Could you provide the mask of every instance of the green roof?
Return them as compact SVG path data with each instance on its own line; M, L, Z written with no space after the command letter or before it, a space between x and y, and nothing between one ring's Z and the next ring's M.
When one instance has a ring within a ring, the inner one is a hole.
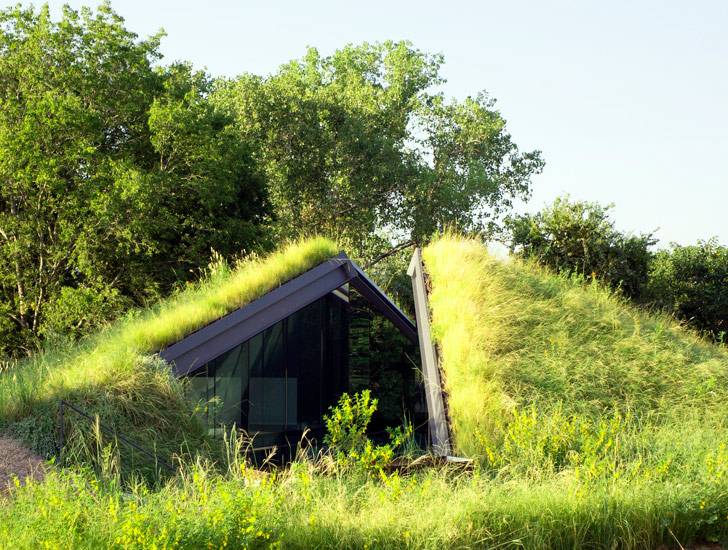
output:
M479 241L449 235L436 240L422 252L431 287L430 300L433 322L433 335L439 348L450 419L457 449L465 455L483 457L505 443L514 421L530 410L542 421L557 415L566 419L581 418L593 423L616 416L654 425L695 428L702 430L708 437L728 439L728 350L705 340L665 315L652 314L631 304L598 283L557 275L533 263L512 259L502 261L491 256ZM696 427L689 423L687 417L697 417Z
M174 441L185 438L184 430L192 425L178 384L154 355L159 350L232 311L241 307L338 253L337 245L328 239L313 238L288 245L265 257L252 257L231 268L223 266L214 270L203 280L188 287L148 309L133 312L96 334L75 345L58 346L14 366L0 378L0 430L17 433L37 451L49 456L53 446L53 426L49 424L60 399L70 400L106 418L126 419L127 428L136 434L157 428L175 430ZM148 439L155 441L151 433Z

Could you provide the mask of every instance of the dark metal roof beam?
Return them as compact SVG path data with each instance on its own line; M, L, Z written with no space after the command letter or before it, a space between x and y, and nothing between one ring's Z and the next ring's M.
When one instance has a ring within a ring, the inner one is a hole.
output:
M349 283L360 292L370 303L376 309L389 320L412 342L416 344L418 341L418 334L415 326L410 320L377 286L373 281L371 281L355 262L349 260L350 264L356 275Z
M174 371L177 376L184 376L313 302L349 282L381 313L392 322L413 342L417 342L417 332L415 326L399 308L364 274L362 270L343 253L328 260L266 294L260 298L206 326L160 352L161 357L174 365Z

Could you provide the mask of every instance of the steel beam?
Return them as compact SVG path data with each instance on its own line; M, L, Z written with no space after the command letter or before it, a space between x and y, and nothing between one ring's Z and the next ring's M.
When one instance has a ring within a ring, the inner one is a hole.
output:
M447 456L451 454L451 448L447 417L445 409L437 352L431 337L430 314L421 255L421 251L418 247L414 253L407 272L412 280L416 316L417 328L428 412L428 422L432 448L435 454L441 456Z

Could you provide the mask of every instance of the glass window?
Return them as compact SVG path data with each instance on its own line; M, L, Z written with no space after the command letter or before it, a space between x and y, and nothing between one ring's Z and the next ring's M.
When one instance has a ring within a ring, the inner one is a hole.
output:
M215 365L214 375L215 387L215 395L217 399L217 413L215 421L216 425L220 424L241 426L241 408L243 392L243 386L248 384L247 361L247 343L243 343L214 361Z
M309 305L210 362L190 377L190 398L203 403L211 402L204 416L210 429L221 436L220 427L236 425L254 435L256 447L283 443L287 432L291 432L291 439L294 443L305 428L321 429L323 416L345 388L346 374L346 331L345 302L332 296L328 296Z
M258 361L256 368L250 378L248 429L252 432L260 431L265 432L284 430L286 425L286 388L283 331L283 323L279 322L263 332L262 337L262 356Z
M313 427L321 424L321 372L323 348L322 343L322 320L323 302L319 300L291 315L287 320L287 371L289 392L296 390L298 397L295 404L289 399L288 409L289 413L287 418L289 425L301 429L308 427ZM296 416L292 415L290 411L296 406Z

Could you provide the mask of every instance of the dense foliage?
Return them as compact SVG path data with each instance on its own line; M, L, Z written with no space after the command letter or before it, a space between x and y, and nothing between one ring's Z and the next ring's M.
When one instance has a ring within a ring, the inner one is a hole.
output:
M437 229L449 224L472 230L487 229L514 198L528 196L531 177L544 165L538 152L519 152L492 100L483 93L461 102L447 100L439 93L441 57L429 55L403 42L348 46L325 58L312 48L303 59L290 62L269 78L246 74L234 80L215 79L182 63L162 65L158 35L141 41L106 2L97 10L64 8L60 21L51 20L48 8L8 8L0 14L0 246L0 355L18 355L36 350L42 338L82 336L128 309L158 299L206 265L213 250L227 257L264 249L275 239L322 234L334 236L355 256L371 260L387 254L394 247L424 241Z
M566 197L560 197L540 212L506 218L505 224L506 236L512 252L523 258L530 258L559 272L579 275L588 279L597 279L621 290L622 294L640 304L668 312L718 340L723 340L728 329L728 248L720 245L716 238L690 246L673 245L670 249L653 253L650 249L657 241L652 234L632 235L618 231L610 214L611 207L589 202L571 201Z
M604 281L615 288L619 287L626 296L637 299L641 297L647 280L651 255L649 247L657 242L652 234L630 235L617 230L610 216L610 208L592 202L571 201L567 198L561 197L536 214L526 214L509 218L506 222L511 250L524 257L534 258L560 272L576 273Z
M38 11L16 7L0 12L0 241L0 354L32 349L38 334L80 332L128 307L165 292L208 262L211 247L228 255L257 245L267 216L265 188L255 173L246 147L232 127L231 120L207 101L210 79L184 65L157 68L159 35L142 41L124 27L122 20L104 3L97 12L64 9L61 21L52 21L47 7Z
M726 542L728 527L722 512L728 504L726 493L719 484L701 485L693 479L675 484L629 479L586 482L567 477L545 480L512 480L505 482L455 471L431 469L409 475L393 474L374 478L326 475L315 462L299 461L286 470L269 476L244 465L231 465L223 476L213 469L194 464L183 467L175 480L156 490L139 483L126 490L115 480L71 471L51 474L45 482L17 490L7 505L0 505L0 546L21 549L52 548L96 549L103 548L151 549L248 548L332 549L336 548L393 549L492 548L548 550L572 550L576 548L618 548L628 550L677 547L676 540L687 548L716 547L700 545L707 540ZM726 475L727 453L712 463L715 475Z
M716 339L725 341L725 336L728 331L728 247L720 246L715 238L692 246L673 245L671 249L657 252L651 265L649 280L649 297L654 304L686 320L697 329L710 332Z
M359 257L390 246L392 237L396 242L421 241L448 224L467 230L486 229L500 211L509 208L512 198L528 196L531 177L540 171L543 164L538 151L521 153L505 128L505 122L485 93L460 101L448 101L434 88L443 81L440 72L442 57L429 55L402 41L348 46L325 58L312 48L303 59L286 64L270 77L245 75L220 87L214 98L235 114L239 131L255 145L256 157L267 177L270 194L278 220L277 235L284 237L322 233L335 236Z

